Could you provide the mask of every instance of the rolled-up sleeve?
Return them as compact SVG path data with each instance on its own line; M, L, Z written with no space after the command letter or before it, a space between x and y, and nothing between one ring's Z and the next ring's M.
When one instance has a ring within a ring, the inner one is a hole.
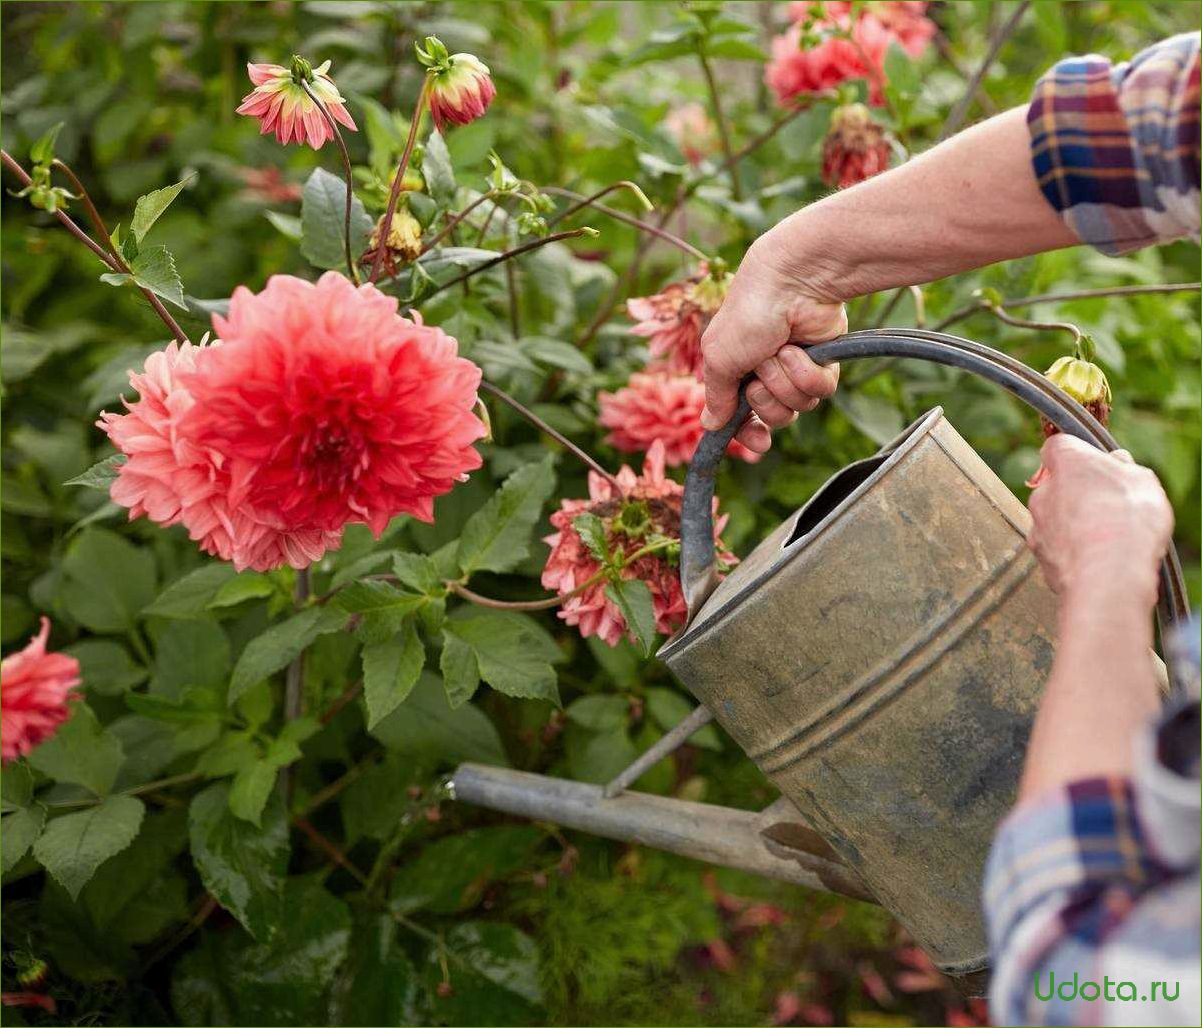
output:
M1054 66L1037 82L1028 112L1033 170L1043 195L1081 241L1111 256L1156 243L1199 235L1199 33L1188 33L1169 38L1141 52L1130 62L1114 64L1100 55L1067 58Z

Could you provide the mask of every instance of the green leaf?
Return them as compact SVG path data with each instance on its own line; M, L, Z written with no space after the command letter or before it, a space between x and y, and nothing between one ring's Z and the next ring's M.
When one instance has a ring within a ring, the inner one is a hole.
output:
M393 567L395 573L402 583L425 595L444 595L443 578L434 559L425 554L398 552L393 555Z
M495 689L510 696L547 700L559 705L557 678L552 662L562 659L562 654L549 636L530 619L508 612L470 609L463 612L447 623L444 630L468 645L475 654L480 677Z
M278 930L270 941L255 943L243 936L214 932L203 933L201 942L178 962L171 981L171 1005L182 1024L191 1025L312 1025L325 1023L326 995L338 970L347 958L352 922L348 907L311 878L292 878L285 886Z
M194 176L189 176L176 184L153 191L138 198L130 225L130 230L139 245L148 231Z
M99 490L107 494L113 482L117 480L119 468L126 462L127 458L122 454L114 454L93 465L86 471L64 482L64 486L82 486Z
M58 782L81 785L100 797L106 795L115 781L125 757L120 741L100 725L90 707L84 703L76 703L71 717L59 729L56 734L34 749L27 758L29 765Z
M302 241L303 236L301 219L296 216L266 209L262 214L278 231L291 241L298 243Z
M457 553L457 560L461 571L468 576L479 571L503 572L511 570L528 556L531 532L541 515L542 507L554 489L555 477L550 457L540 461L526 465L513 472L488 502L469 518L461 533Z
M276 763L266 760L256 760L239 768L230 787L229 800L230 811L237 817L259 827L263 810L274 788L279 768Z
M147 678L148 673L146 669L133 661L128 651L120 643L107 639L87 639L67 647L64 652L80 661L82 679L88 691L105 695L119 695L136 686Z
M629 703L625 696L608 694L583 696L574 701L566 708L565 713L570 720L593 731L611 731L623 729L627 726L630 716Z
M622 579L617 582L608 584L606 588L606 596L618 606L628 627L632 630L645 656L649 656L654 644L656 631L652 597L648 586L640 580Z
M404 705L372 729L372 734L386 746L415 759L425 758L448 764L467 760L500 766L509 765L498 732L486 714L474 705L466 704L456 709L450 707L440 675L425 670Z
M704 46L707 57L731 60L767 61L767 54L750 39L729 37L707 40Z
M645 692L647 708L652 718L664 731L668 731L692 713L694 706L678 692L670 688L662 687L649 687ZM722 748L719 737L713 725L708 723L688 738L690 743L701 748L718 751Z
M530 336L522 339L519 344L525 353L540 363L579 374L592 374L594 370L593 364L585 354L573 344L561 340L538 336Z
M153 553L148 549L138 547L107 529L89 527L78 534L68 547L61 564L65 577L60 595L68 612L88 629L100 633L124 633L134 626L137 615L154 596L156 577Z
M444 627L442 632L443 646L440 658L440 668L449 705L454 710L472 698L480 682L480 673L475 650L465 641Z
M315 266L324 269L345 269L346 261L343 236L345 215L346 189L344 180L318 167L310 176L303 189L301 222L302 232L301 253ZM366 249L372 229L372 221L360 200L356 196L352 200L351 225L351 253L356 257Z
M152 693L131 692L125 695L126 706L132 711L144 717L168 723L187 724L210 721L219 723L224 712L218 697L209 689L191 686L184 689L180 698L172 698Z
M232 663L230 641L221 625L209 617L189 620L178 619L166 622L165 626L155 633L155 665L149 691L177 700L191 687L201 687L214 695L216 703L224 699Z
M448 962L452 988L447 996L439 996L437 986L442 979L442 959L433 947L427 953L426 980L432 996L430 1023L449 1024L517 1024L538 1023L542 997L539 979L538 947L532 939L511 925L495 922L468 922L455 925L445 936L446 949L458 959Z
M143 803L134 797L117 795L110 797L92 808L59 817L50 822L33 846L34 856L74 899L102 863L131 844L139 831L145 811Z
M375 580L362 580L343 589L332 600L333 605L349 613L357 614L362 617L355 634L365 645L385 642L396 634L407 617L424 606L428 601L427 597L406 592L386 582Z
M35 164L48 164L54 159L55 153L54 148L56 139L65 123L60 121L48 129L32 146L30 150L30 161Z
M415 685L425 662L425 650L412 619L404 622L398 634L386 642L364 645L362 652L364 694L368 712L367 728L371 730L403 703Z
M233 669L227 701L231 704L247 689L283 668L304 651L320 635L339 630L346 624L347 616L344 610L314 606L302 611L283 622L273 626L247 644Z
M28 851L41 834L45 822L46 810L40 804L21 809L6 815L0 820L0 872L7 874Z
M275 591L276 587L271 578L261 573L247 571L225 581L219 588L207 605L207 610L212 610L235 606L248 600L264 598L272 595Z
M600 562L605 563L609 561L609 554L608 543L604 524L601 518L591 513L582 513L572 519L572 524L591 554Z
M116 286L135 284L184 309L188 309L185 300L182 282L177 272L174 257L164 246L158 245L139 252L130 264L131 273L106 273L99 276L101 282Z
M11 762L0 771L0 798L4 812L25 807L31 802L34 791L34 777L28 765L23 762Z
M332 987L326 1019L308 1022L335 1025L401 1025L422 1023L418 1008L420 986L416 969L397 939L399 928L391 916L364 911L357 915L348 955Z
M283 887L289 852L288 825L283 803L277 792L269 795L260 826L253 826L233 814L229 805L230 785L220 781L196 795L189 806L189 834L192 857L205 888L258 940L270 940L280 927L281 919L289 913L283 905Z
M443 137L437 130L432 130L426 141L421 170L431 196L440 203L445 205L454 202L457 187L450 155Z
M918 64L899 44L896 40L891 40L884 58L884 80L903 98L911 97L920 91L922 82Z
M224 585L235 578L236 573L231 565L224 563L210 563L184 575L170 584L143 610L143 614L171 618L189 619L205 617L208 605Z

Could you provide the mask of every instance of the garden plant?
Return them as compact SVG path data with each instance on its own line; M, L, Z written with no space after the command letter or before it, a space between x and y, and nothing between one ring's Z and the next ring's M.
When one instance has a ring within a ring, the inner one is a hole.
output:
M1025 101L1040 73L1063 54L1101 48L1116 59L1199 22L1196 3L285 2L263 3L34 3L3 6L3 760L3 988L6 1024L984 1024L984 1004L962 999L882 909L454 803L446 774L466 760L604 783L689 714L694 703L654 656L686 615L678 578L681 488L705 399L700 339L750 241L793 209L901 163L974 120ZM1199 545L1198 247L1183 243L1118 259L1069 249L851 303L849 326L928 326L977 338L1045 371L1100 415L1137 460L1156 469L1177 511L1176 539L1194 589ZM849 365L833 398L777 435L765 456L734 443L717 482L719 556L729 567L843 465L867 455L936 404L1022 499L1038 467L1039 419L1002 392L948 368L883 360ZM638 779L638 790L758 810L775 798L767 779L713 725Z

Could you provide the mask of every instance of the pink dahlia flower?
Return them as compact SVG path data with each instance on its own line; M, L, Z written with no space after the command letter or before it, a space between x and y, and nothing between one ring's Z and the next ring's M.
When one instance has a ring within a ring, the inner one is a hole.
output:
M822 178L827 185L842 188L855 184L888 169L890 146L883 128L874 121L868 109L863 104L850 104L837 109L832 115L828 132L823 145Z
M701 338L710 321L721 305L729 285L729 275L718 278L711 276L707 267L703 264L697 274L684 281L671 283L657 294L628 300L627 313L637 323L631 330L632 334L647 338L652 356L663 360L669 370L692 374L701 379L702 372Z
M445 59L446 66L430 70L429 107L436 126L441 133L446 124L466 125L483 115L495 96L496 90L487 66L470 53L458 53Z
M79 662L75 658L59 653L47 653L46 646L50 629L49 619L42 616L40 630L21 651L4 658L0 665L0 756L5 764L25 754L56 733L59 725L69 717L69 701L77 697L71 691L81 683Z
M703 105L699 103L689 103L672 109L665 118L664 125L666 130L690 164L697 165L707 157L715 153L718 147L718 140L716 128Z
M315 151L334 138L333 130L299 81L302 77L335 121L352 130L358 129L346 108L344 100L328 73L331 63L327 61L313 69L302 59L294 57L291 68L270 64L247 64L248 74L255 87L243 100L235 112L259 119L262 134L274 132L279 143L308 143Z
M204 552L233 562L237 569L269 570L286 564L303 569L329 549L337 549L341 533L305 529L285 529L279 521L249 505L229 505L230 475L222 459L179 430L179 422L196 403L182 378L204 364L217 347L172 344L147 358L142 373L130 372L130 383L140 396L123 414L102 412L97 424L127 458L109 492L113 501L130 509L130 520L143 515L163 526L182 524Z
M609 551L631 557L655 538L679 541L682 486L666 477L663 441L655 441L647 454L641 476L624 465L616 476L620 491L599 475L589 473L589 499L565 499L550 520L556 532L544 539L552 549L542 575L542 584L562 596L573 592L598 574L602 567L582 540L572 521L582 513L592 513L603 521ZM657 631L668 635L684 623L687 611L679 579L678 545L639 556L623 569L622 578L643 580L651 591ZM577 626L584 637L595 635L612 647L630 632L618 607L606 595L606 582L603 578L561 604L558 616L568 624ZM719 546L719 562L726 567L736 560L717 539L727 519L716 518L715 539Z
M658 440L664 446L664 461L669 466L677 466L690 460L704 431L699 420L705 401L705 386L692 375L655 371L634 374L626 386L614 393L600 392L599 397L600 410L599 425L611 430L605 441L623 452L646 452ZM757 462L761 456L733 440L727 453L748 462Z
M337 272L328 272L315 284L287 275L274 276L257 296L241 286L234 292L227 317L213 317L222 341L193 372L181 377L194 402L178 423L178 432L209 452L229 476L227 501L232 511L248 505L268 522L286 530L338 533L348 521L365 522L378 537L393 516L405 514L432 521L434 500L482 463L472 444L484 436L486 427L474 413L481 373L475 364L457 355L457 342L441 330L398 315L398 303L369 284L357 287Z

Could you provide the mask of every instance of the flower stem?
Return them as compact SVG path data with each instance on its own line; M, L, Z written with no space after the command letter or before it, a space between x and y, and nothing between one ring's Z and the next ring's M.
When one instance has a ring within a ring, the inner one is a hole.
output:
M586 591L605 577L605 571L599 571L587 580L568 592L544 599L527 601L505 601L483 596L469 589L460 582L449 580L445 583L449 591L474 604L492 609L523 611L536 611L552 609L566 601Z
M427 73L419 93L405 146L391 186L387 208L380 227L379 242L372 263L369 281L373 283L378 280L387 246L387 242L402 186L404 177L415 143L423 113L427 104L431 76Z
M566 217L587 205L607 216L667 242L699 261L709 261L708 255L678 236L656 225L646 222L596 201L598 195L587 197L568 189L557 187L544 187L543 192L575 199L580 201L555 217L551 223Z
M533 240L504 252L494 258L466 271L460 275L433 288L423 297L423 301L445 290L463 282L480 273L490 269L506 261L551 243L581 236L595 234L595 230L586 227L556 233L539 239Z
M1008 314L997 304L985 302L981 308L1004 323L1016 327L1037 330L1047 330L1068 332L1073 336L1074 346L1080 346L1083 333L1076 325L1066 322L1046 322L1024 319Z
M550 227L587 206L595 206L599 209L605 210L596 202L610 193L622 189L626 189L634 193L648 212L654 210L653 205L637 184L629 180L622 180L603 188L586 197L572 191L555 187L546 187L542 191L573 198L577 202L550 218L547 223Z
M606 470L592 457L581 448L551 426L524 405L492 383L482 380L479 389L500 400L509 406L538 429L557 441L592 470L603 477L616 490L621 493L622 489L615 477Z
M433 237L423 244L422 255L437 245L447 236L473 211L484 202L495 197L495 191L490 189L468 204L464 209L448 218L440 230Z
M332 132L342 160L346 191L344 217L344 252L350 278L356 285L360 284L360 278L351 247L351 228L353 197L353 173L349 153L339 127L322 100L316 95L307 82L301 79L299 85L314 102L324 118Z
M709 93L719 133L720 140L725 158L725 166L729 173L731 184L731 196L736 201L742 201L742 190L735 157L731 142L729 127L724 114L716 81L708 59L699 47L697 54Z

